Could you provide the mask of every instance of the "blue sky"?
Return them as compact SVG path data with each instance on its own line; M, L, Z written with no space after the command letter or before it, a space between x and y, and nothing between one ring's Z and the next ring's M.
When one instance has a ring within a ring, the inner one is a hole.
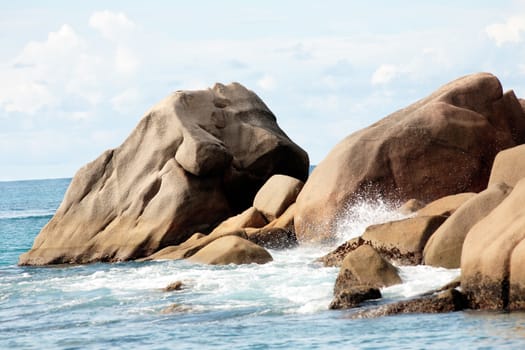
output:
M448 81L469 73L485 71L497 74L506 90L511 89L525 98L525 1L409 1L194 1L4 1L0 6L0 180L69 177L81 166L95 158L106 149L118 146L131 131L147 109L174 90L205 88L215 83L237 81L259 94L276 115L280 125L291 138L308 151L313 164L317 163L345 136L426 95Z

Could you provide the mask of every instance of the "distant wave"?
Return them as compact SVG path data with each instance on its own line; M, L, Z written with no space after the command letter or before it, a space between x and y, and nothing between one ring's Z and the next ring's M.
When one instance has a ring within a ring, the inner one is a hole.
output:
M33 210L20 210L4 211L0 211L0 220L5 219L17 219L28 218L49 217L54 215L55 210L47 209L37 209Z

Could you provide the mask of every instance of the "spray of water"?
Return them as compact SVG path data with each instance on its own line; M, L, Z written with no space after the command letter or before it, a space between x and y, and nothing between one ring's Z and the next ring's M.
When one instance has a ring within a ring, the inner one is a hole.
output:
M358 201L346 206L340 215L337 222L336 237L339 244L363 234L365 230L368 226L406 218L408 216L401 213L397 210L399 203L390 202L380 198L363 198Z

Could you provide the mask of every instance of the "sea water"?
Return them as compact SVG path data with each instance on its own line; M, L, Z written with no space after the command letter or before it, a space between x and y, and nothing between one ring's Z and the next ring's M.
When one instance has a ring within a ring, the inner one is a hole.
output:
M412 314L369 319L349 319L350 311L336 311L328 310L338 269L321 267L313 261L334 247L306 246L284 251L270 250L275 260L265 265L209 266L180 261L134 262L51 267L20 267L16 265L18 256L29 249L39 231L49 220L60 203L70 179L0 182L0 349L120 349L124 348L169 349L203 348L222 349L318 349L362 348L367 349L402 348L412 349L443 348L521 348L525 346L525 313L509 313L460 312L437 315ZM403 299L441 286L457 276L460 271L418 266L400 268L403 284L382 289L383 300L370 302L367 306ZM348 214L341 218L338 235L341 241L358 236L367 225L400 218L398 214L382 201L364 201L348 210ZM162 288L175 281L183 281L184 289L165 293Z

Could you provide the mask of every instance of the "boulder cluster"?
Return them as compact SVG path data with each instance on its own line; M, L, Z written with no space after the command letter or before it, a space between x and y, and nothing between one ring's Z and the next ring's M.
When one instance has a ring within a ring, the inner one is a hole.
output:
M504 92L498 79L489 73L479 73L453 80L430 95L345 138L328 155L308 177L309 156L280 129L274 115L256 94L237 83L227 85L217 84L208 90L175 92L148 111L124 143L81 168L74 177L56 214L35 239L32 249L20 257L20 265L76 264L133 260L184 259L195 263L216 264L268 263L273 259L268 249L288 249L304 243L334 244L339 223L346 208L363 198L378 198L393 203L406 203L398 209L408 216L404 219L370 226L358 237L346 242L318 260L320 265L340 267L330 308L336 309L356 307L366 300L381 298L380 289L402 282L395 266L423 264L448 268L461 268L461 281L415 299L360 312L356 317L369 317L404 312L444 312L467 308L493 310L524 310L525 304L525 221L525 102L517 98L512 91Z

